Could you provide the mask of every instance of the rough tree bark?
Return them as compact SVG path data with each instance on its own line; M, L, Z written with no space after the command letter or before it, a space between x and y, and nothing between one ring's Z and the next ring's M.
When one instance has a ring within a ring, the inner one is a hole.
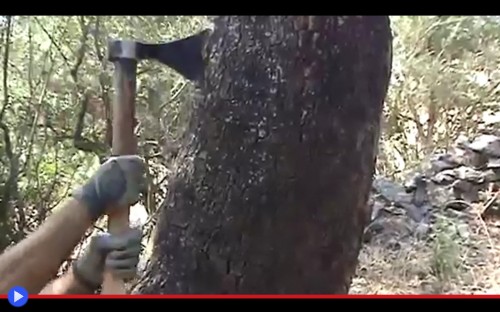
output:
M392 43L389 18L385 16L258 16L217 17L214 31L207 45L209 59L202 88L204 94L195 107L189 135L190 140L179 155L175 178L161 212L151 261L135 293L347 293L355 270L363 230L371 213L367 201L374 169L379 132L379 123L391 71Z

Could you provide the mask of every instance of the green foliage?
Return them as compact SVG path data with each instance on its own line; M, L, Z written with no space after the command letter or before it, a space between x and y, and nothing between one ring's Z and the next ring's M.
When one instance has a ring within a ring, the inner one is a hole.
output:
M382 173L400 178L407 172L416 168L421 161L435 151L449 147L460 134L471 134L490 126L483 120L485 114L499 113L499 85L500 71L498 66L500 33L500 22L494 18L483 16L422 16L406 17L392 17L392 25L394 33L394 55L392 80L385 108L384 130L378 169Z
M74 138L80 110L85 99L89 99L81 135L85 140L105 144L106 119L111 115L110 106L113 96L112 80L113 66L106 58L107 38L134 38L141 41L160 42L176 39L192 34L207 26L207 19L203 17L173 16L16 16L11 18L10 34L7 34L7 18L1 22L1 56L8 64L4 71L7 79L7 86L2 88L2 103L0 107L5 107L5 114L0 120L7 127L0 138L0 190L4 190L11 172L17 177L12 184L7 207L10 217L10 226L17 231L28 231L36 227L51 210L66 197L72 188L86 180L99 164L99 154L81 150L75 144ZM157 147L154 153L161 153L166 138L175 138L182 130L183 124L180 116L183 111L182 104L189 100L190 90L182 78L171 70L152 62L144 61L138 67L137 115L140 122L140 142L147 140ZM4 133L10 138L13 158L9 159L3 137ZM157 158L152 158L150 166L154 169L161 165ZM154 195L153 207L162 199ZM159 172L154 172L154 177L163 178ZM15 206L22 208L14 213ZM12 171L11 164L17 165ZM6 56L6 46L9 50Z
M443 217L441 217L437 220L435 228L436 234L433 243L433 255L431 259L431 264L432 272L439 280L444 281L452 277L454 277L461 264L460 253L460 246L457 241L460 241L460 234L458 231L454 222Z

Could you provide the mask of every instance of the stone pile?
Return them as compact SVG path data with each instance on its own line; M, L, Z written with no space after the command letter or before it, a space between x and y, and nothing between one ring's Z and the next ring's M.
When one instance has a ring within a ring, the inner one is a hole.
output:
M400 185L388 179L381 177L376 177L373 183L371 200L372 210L372 221L366 231L369 238L387 231L387 220L384 216L390 215L393 220L396 215L399 223L403 223L396 232L402 235L408 235L414 233L426 234L430 227L433 211L446 209L463 210L470 209L473 205L488 202L484 210L483 214L490 208L495 208L500 200L498 185L500 181L500 136L488 134L483 134L471 141L464 138L459 138L453 147L446 153L434 155L426 166L426 169L411 176L406 184Z
M500 137L493 135L486 135L481 135L471 142L465 139L459 139L450 153L438 155L431 161L431 167L428 174L433 185L430 190L431 193L435 193L434 200L435 204L446 208L463 209L475 203L483 202L493 195L491 194L498 191L497 183L500 182ZM432 192L438 189L448 190L447 198L443 198L439 196L439 192Z

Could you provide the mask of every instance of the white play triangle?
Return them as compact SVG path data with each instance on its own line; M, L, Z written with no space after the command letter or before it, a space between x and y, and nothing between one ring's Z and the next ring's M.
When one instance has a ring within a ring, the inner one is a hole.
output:
M16 291L14 291L14 302L16 302L24 297L24 296Z

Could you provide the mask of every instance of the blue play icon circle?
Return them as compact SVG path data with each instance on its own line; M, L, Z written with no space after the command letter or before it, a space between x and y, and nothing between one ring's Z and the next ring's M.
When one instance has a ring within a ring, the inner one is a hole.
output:
M8 300L11 305L15 307L21 307L25 305L27 303L28 299L28 293L25 288L18 286L14 286L16 287L11 288L8 293Z

